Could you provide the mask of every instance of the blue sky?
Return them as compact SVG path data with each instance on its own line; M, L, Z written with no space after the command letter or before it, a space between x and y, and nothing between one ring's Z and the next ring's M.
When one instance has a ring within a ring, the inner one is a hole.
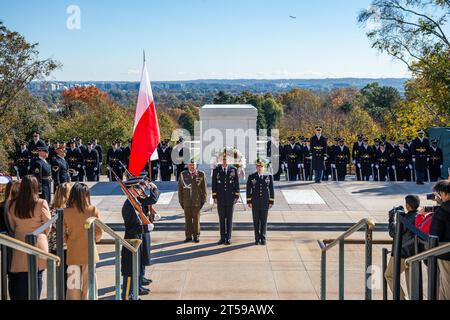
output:
M51 57L63 63L63 68L52 75L54 80L106 80L139 81L143 48L147 52L151 80L226 79L247 78L268 79L297 78L376 77L400 77L409 76L404 65L372 49L363 29L357 25L356 18L359 11L369 6L371 0L143 0L2 0L0 18L8 28L20 32L31 42L39 42L41 57ZM81 30L69 30L65 24L70 15L65 12L70 5L77 5L81 11ZM298 19L290 19L290 14Z

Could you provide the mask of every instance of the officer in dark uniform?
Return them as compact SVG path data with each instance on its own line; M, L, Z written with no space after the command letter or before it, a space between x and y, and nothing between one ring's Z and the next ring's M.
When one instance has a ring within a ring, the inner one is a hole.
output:
M267 222L269 209L271 209L274 203L274 185L272 176L264 173L264 163L260 160L256 162L257 172L248 177L246 190L247 204L252 210L253 221L255 234L255 244L266 245Z
M87 150L84 157L85 163L87 181L91 182L98 181L99 169L100 163L99 156L97 150L94 149L93 144L91 141L87 146Z
M52 161L57 157L56 148L57 150L60 146L60 142L58 141L54 141L56 142L53 142L52 146L49 146L49 157L50 161Z
M50 187L52 179L52 169L50 164L46 160L49 154L48 148L45 146L38 148L38 157L31 165L30 170L30 174L34 175L37 179L39 184L39 195L41 199L45 199L49 205L51 202L51 191Z
M217 206L219 216L220 228L220 235L221 237L218 245L224 244L229 245L231 244L234 205L235 205L240 196L240 189L238 173L237 169L233 166L228 164L226 151L223 152L222 159L222 164L217 166L213 171L212 180L212 196Z
M377 138L373 141L375 142L373 146L372 147L374 154L376 154L378 150L379 152L381 140L380 138ZM379 181L378 172L377 170L374 170L373 175L374 173L374 178L373 176L374 181Z
M374 166L374 154L373 150L371 146L369 146L369 140L366 136L363 140L363 144L359 149L357 155L357 165L358 167L361 171L361 177L363 181L370 181L370 176L373 176Z
M95 150L98 152L99 158L99 169L97 177L97 181L99 181L100 177L102 174L103 156L103 150L102 146L98 144L98 140L99 139L95 138L91 141L93 141L93 145Z
M322 134L322 127L317 125L315 129L317 133L311 138L312 160L312 168L314 172L315 180L316 183L321 183L325 167L325 161L328 159L327 154L328 150L327 149L327 140Z
M394 159L395 155L395 152L398 147L396 144L396 141L394 137L391 137L389 143L386 143L386 149L391 159ZM388 169L389 179L391 181L396 181L396 174L394 168L392 167L393 163Z
M333 155L331 160L332 162L331 167L333 171L337 171L333 174L337 175L337 181L345 181L347 173L347 167L351 161L350 152L349 148L345 144L345 139L341 138L339 140L339 145L334 148Z
M186 170L187 170L187 165L184 159L189 159L191 158L189 148L183 137L180 137L172 153L176 155L176 181L178 181L182 172ZM175 162L175 160L171 162Z
M438 181L441 176L441 172L443 165L443 154L442 150L438 146L438 141L437 139L433 139L432 141L431 139L431 146L429 150L429 162L428 164L430 179L431 182L435 182Z
M312 181L313 176L312 165L312 151L309 138L306 138L305 141L305 146L304 146L302 151L303 159L301 167L301 169L304 173L305 181Z
M136 199L141 207L143 212L149 219L152 225L144 225L140 216L128 198L122 208L122 215L125 227L125 233L124 238L128 240L141 240L138 253L139 285L139 295L148 295L151 290L144 288L153 282L145 277L145 267L150 265L150 248L151 244L150 231L153 230L153 222L149 211L149 207L155 204L159 196L159 192L154 184L147 181L145 178L134 178L124 182L125 186ZM121 264L121 270L123 278L122 300L130 300L133 294L132 277L132 253L124 247L122 247ZM149 192L150 188L153 191Z
M418 130L418 137L413 141L411 153L412 153L412 160L413 164L416 174L416 183L423 186L425 178L428 165L429 155L429 140L425 136L425 130Z
M132 143L131 138L128 142L128 143L127 147L123 148L123 162L127 169L129 168L129 165L131 153L131 145Z
M302 151L300 147L295 143L295 137L293 136L288 138L289 144L284 146L284 153L286 160L287 169L289 178L289 181L297 181L298 178L302 155Z
M67 150L63 145L58 148L54 150L57 155L55 158L51 160L52 172L52 177L54 184L54 193L58 186L62 184L66 183L70 181L69 170L69 166L65 159Z
M69 166L69 170L71 181L76 182L82 182L81 178L83 177L81 171L83 170L84 160L82 153L80 149L76 147L76 141L72 139L69 143L69 148L67 149L66 158L67 162Z
M392 163L390 155L384 143L381 143L380 146L379 150L375 152L374 162L375 164L375 171L377 171L379 179L379 181L385 182L387 177L389 174L389 168L391 167Z
M412 158L413 142L413 137L408 135L405 143L405 147L409 152L411 159L411 167L412 167L411 172L412 180L410 181L416 181L416 178L414 166L412 162Z
M157 148L157 149L159 161L161 180L162 181L171 181L171 177L173 172L172 151L172 148L168 145L169 141L170 140L165 140L160 143L162 144Z
M24 141L20 143L20 148L21 149L16 152L15 161L15 169L16 173L20 179L21 179L28 174L30 167L30 160L31 154L29 150L27 149L27 145L25 141Z
M46 146L44 141L40 139L40 135L38 132L34 132L33 135L33 139L29 142L28 147L29 150L31 154L31 162L33 162L37 157L38 159L38 148L41 148Z
M331 165L335 163L331 160L334 158L334 154L335 150L339 145L340 137L335 137L334 140L334 144L328 147L327 158L325 161L325 170L324 174L323 181L328 181L329 179L330 174L331 176L333 181L337 181L337 177L334 169Z
M107 164L122 181L123 177L123 169L121 165L120 166L120 162L123 162L122 154L122 150L118 147L118 143L117 141L113 141L110 149L108 150L107 155ZM110 174L110 181L116 181L116 180L115 176Z
M275 181L280 181L280 179L282 171L282 164L285 162L283 149L278 138L273 138L267 142L267 157L268 157L270 161L270 165L273 175L274 182Z
M359 150L359 149L363 144L363 136L362 134L358 134L358 141L353 144L352 151L352 162L354 166L355 164L355 169L356 173L357 181L361 181L362 180L361 171L360 167L357 164L357 158L358 158L357 154Z
M411 155L409 150L405 148L405 141L403 140L398 141L399 147L395 150L394 161L395 168L397 177L397 181L412 181L412 174Z
M84 144L83 146L82 140L80 137L76 137L75 139L76 143L76 146L80 151L82 155L82 165L80 171L79 169L79 174L78 181L83 181L85 180L86 172L84 157L85 157L87 150L87 148Z

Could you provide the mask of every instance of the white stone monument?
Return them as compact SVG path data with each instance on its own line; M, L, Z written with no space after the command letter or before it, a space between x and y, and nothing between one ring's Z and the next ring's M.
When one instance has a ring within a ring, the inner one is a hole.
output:
M245 157L247 161L246 172L247 176L255 171L255 163L257 156L257 109L251 105L205 105L200 110L200 140L201 162L200 169L204 171L210 178L212 158L225 147L230 148L236 147Z

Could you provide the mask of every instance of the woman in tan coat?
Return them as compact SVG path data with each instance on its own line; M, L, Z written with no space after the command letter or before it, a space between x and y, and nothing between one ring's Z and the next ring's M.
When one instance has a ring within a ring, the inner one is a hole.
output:
M39 199L38 192L39 188L37 179L33 176L25 176L21 181L18 196L12 199L9 205L8 212L8 221L15 238L21 241L25 241L26 235L33 232L51 219L51 216L48 204L45 200ZM28 300L28 258L27 254L14 250L13 252L9 277L9 291L11 300ZM50 227L41 234L36 237L36 247L48 252L48 241L47 237ZM38 259L38 291L40 296L42 285L42 275L43 271L46 267L46 261L42 259Z
M64 221L66 233L65 238L67 246L67 263L68 267L67 294L66 296L67 300L88 300L88 231L84 227L86 220L91 217L100 218L100 214L97 208L91 204L89 187L82 183L77 183L72 187L64 214ZM102 235L102 230L95 226L95 241L100 242ZM94 257L95 263L99 262L99 257L96 246L94 246Z

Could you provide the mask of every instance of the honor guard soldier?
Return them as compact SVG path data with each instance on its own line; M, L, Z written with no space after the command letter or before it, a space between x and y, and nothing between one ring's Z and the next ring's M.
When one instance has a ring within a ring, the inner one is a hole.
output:
M83 161L82 159L82 164L80 172L78 179L78 181L84 181L86 176L85 167L84 157L85 157L87 150L87 148L84 144L83 146L82 140L80 137L76 137L75 142L76 140L76 146L80 151L82 155Z
M54 192L56 192L57 187L62 184L66 183L70 181L69 170L69 166L65 159L67 150L64 146L60 146L59 148L55 149L56 157L51 160L53 185L54 187Z
M354 166L355 164L355 169L357 180L357 181L361 181L362 180L361 171L360 167L357 164L357 160L358 156L357 155L360 148L363 144L363 136L362 134L358 134L358 141L353 144L352 151L352 162Z
M185 142L183 137L180 137L172 153L176 155L176 181L180 181L179 180L181 173L188 169L184 159L190 159L190 151L187 143Z
M52 179L52 170L51 166L46 159L48 158L49 152L47 147L43 146L38 148L38 157L31 165L30 170L30 174L34 175L37 179L39 184L39 195L41 199L45 199L50 205L51 201L51 191L50 187Z
M171 181L171 177L173 172L172 151L172 148L168 145L169 141L170 140L165 140L161 142L161 144L157 149L159 160L160 173L161 177L161 181Z
M377 138L373 141L375 142L372 148L375 155L380 149L381 138ZM374 178L373 176L374 181L379 181L378 172L377 170L374 170L373 175L374 173Z
M207 185L205 173L197 170L197 166L194 160L191 160L188 166L188 170L183 171L180 175L178 182L178 194L179 202L185 214L185 243L193 241L199 244L200 230L200 212L206 202L207 196Z
M97 181L99 181L100 177L102 174L103 156L103 150L102 146L98 144L98 142L97 138L95 138L91 141L93 141L93 145L94 149L98 152L99 158L99 169L97 177Z
M110 149L108 150L107 155L107 164L122 181L123 177L123 169L120 163L123 159L122 158L122 150L120 149L117 141L113 141ZM110 174L110 181L116 181L116 180L115 176Z
M405 148L407 148L411 153L412 148L413 138L414 137L408 136L405 144Z
M69 143L69 147L67 150L66 158L69 166L70 179L74 182L82 182L81 178L83 177L81 172L83 169L84 161L82 153L79 148L76 147L76 141L72 139Z
M129 168L129 165L131 153L131 147L132 141L130 140L129 139L127 147L123 148L123 162L127 169Z
M345 139L341 138L338 146L334 147L333 155L331 160L332 162L331 167L334 172L334 175L337 175L337 181L345 181L347 173L347 167L351 161L349 148L345 144Z
M413 141L411 153L412 153L412 160L416 175L416 183L423 186L425 178L428 165L429 155L429 140L425 136L425 130L418 130L418 137Z
M40 135L38 132L34 132L32 140L29 143L28 148L31 154L31 162L38 158L38 148L41 148L46 146L44 141L40 139Z
M366 136L363 140L363 144L359 149L357 155L357 165L360 170L361 174L361 177L363 181L370 181L370 176L374 176L374 165L373 161L374 155L373 150L371 146L369 146L369 140Z
M282 172L282 165L285 161L283 153L283 149L280 144L279 138L277 137L271 137L271 140L268 141L267 146L267 156L270 160L270 166L273 176L274 181L280 181L281 174Z
M230 245L231 241L233 221L233 216L234 206L237 202L240 196L240 189L238 173L237 169L233 166L228 164L227 155L225 150L222 157L222 164L217 166L213 171L212 180L212 196L217 206L219 216L220 228L220 240L217 245L223 244Z
M432 141L431 139L431 147L429 150L429 162L428 164L430 180L431 182L435 182L438 181L441 176L441 171L443 167L443 154L442 150L438 146L438 141L437 139L433 139Z
M412 167L411 172L412 174L411 173L412 180L410 181L416 181L416 179L414 167L412 161L412 157L413 141L413 137L408 135L405 143L405 147L409 152L411 159L411 167Z
M23 140L20 144L20 148L21 149L16 152L15 160L15 164L14 168L16 172L18 178L21 179L28 174L28 173L30 169L30 160L31 154L29 150L27 148L27 143Z
M381 143L380 146L379 150L375 152L374 163L375 163L375 167L379 180L380 181L385 182L387 179L388 174L389 176L389 170L391 167L391 158L389 152L386 147L384 143Z
M271 209L274 203L274 185L272 175L265 174L264 169L264 163L259 160L256 164L257 172L248 177L246 189L247 203L248 207L252 209L252 213L255 236L255 245L261 244L262 245L266 245L267 235L266 237L268 215L269 209Z
M398 147L396 144L396 141L394 137L390 137L390 142L386 144L386 149L391 159L394 159L395 155L395 152ZM389 173L389 177L390 181L396 181L396 173L394 168L392 167L394 166L390 166L388 171Z
M334 168L332 166L333 161L332 160L334 156L334 152L335 150L339 145L340 138L335 136L334 140L334 144L330 146L328 146L327 153L327 158L325 161L325 170L324 174L323 181L328 181L329 179L330 174L331 176L333 181L337 181L337 177Z
M321 182L325 168L325 162L327 159L327 140L322 134L322 127L317 125L315 129L316 133L311 139L312 159L312 168L314 172L315 180L316 183L321 183Z
M288 138L289 144L284 147L284 152L287 164L287 173L290 181L298 181L299 170L301 166L301 161L302 153L301 149L295 142L295 137L293 136Z
M91 182L98 181L99 169L100 164L98 152L94 149L93 144L93 142L87 144L87 150L85 154L85 166L87 181Z
M305 178L305 181L312 181L313 176L312 165L312 151L309 138L305 139L305 145L302 151L303 159L301 167L303 174Z
M411 155L409 150L405 148L405 141L403 140L398 141L399 147L395 150L394 163L396 169L397 181L412 181L412 174Z
M58 149L60 146L60 142L58 141L54 141L52 145L53 146L49 146L49 157L50 161L53 161L56 157L57 156L56 149Z
M124 238L128 240L139 240L143 243L139 246L138 256L139 266L138 264L139 278L138 284L139 286L139 295L148 295L151 291L143 287L149 285L152 281L145 277L145 267L150 265L150 250L151 242L150 233L153 229L152 219L149 219L151 223L149 226L144 224L141 217L134 206L128 198L122 208L122 215L125 227L125 233ZM142 177L130 179L124 183L125 186L136 200L145 215L149 217L150 207L156 203L159 196L159 192L154 184ZM123 278L122 300L131 300L134 290L132 282L133 269L132 254L127 248L122 247L121 262L121 270Z

